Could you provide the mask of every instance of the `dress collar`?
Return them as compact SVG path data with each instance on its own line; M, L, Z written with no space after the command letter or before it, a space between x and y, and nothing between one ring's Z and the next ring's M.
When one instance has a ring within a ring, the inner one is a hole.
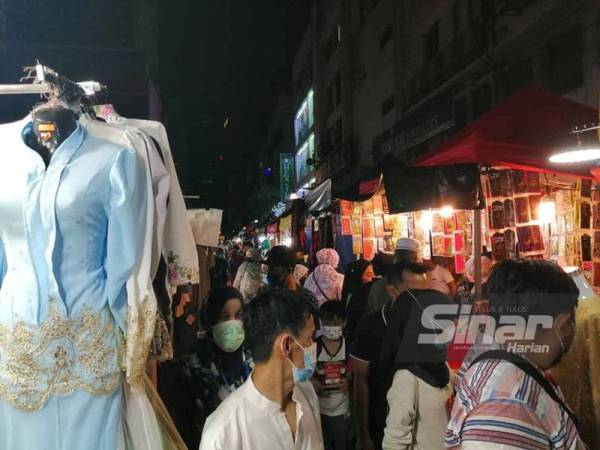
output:
M57 166L62 169L67 164L74 154L79 148L85 138L86 133L79 121L77 121L75 130L61 143L54 153L50 161L48 168L55 166ZM24 118L11 124L17 130L14 134L20 145L25 150L32 152L39 156L35 150L27 146L23 140L22 135L23 130L32 120L31 115L28 115Z

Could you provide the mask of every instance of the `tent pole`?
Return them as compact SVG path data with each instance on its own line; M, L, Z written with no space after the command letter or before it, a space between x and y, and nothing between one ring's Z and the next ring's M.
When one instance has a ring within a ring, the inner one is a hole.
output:
M482 225L481 220L481 210L474 210L474 224L473 222L474 230L474 248L473 252L475 259L475 288L476 300L481 300L482 294L482 280L481 255L482 251L481 238Z
M473 234L473 255L475 259L475 292L476 296L475 300L482 300L482 269L481 265L482 243L482 232L481 209L474 209ZM479 192L477 196L479 197Z

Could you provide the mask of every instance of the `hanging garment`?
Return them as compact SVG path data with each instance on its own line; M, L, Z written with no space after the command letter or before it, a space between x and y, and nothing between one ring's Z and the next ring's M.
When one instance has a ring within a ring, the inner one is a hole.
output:
M127 282L127 297L140 303L143 307L139 309L130 309L129 316L130 328L135 331L130 338L139 341L127 347L127 380L133 384L141 384L141 376L145 373L148 354L153 338L160 333L160 321L157 322L158 312L156 296L152 285L152 281L157 271L160 259L160 250L165 219L164 214L168 192L168 176L160 158L150 138L134 128L120 127L89 120L83 116L79 121L90 135L106 140L120 146L134 150L143 164L145 171L146 189L150 196L147 207L145 227L143 229L143 243L141 255L133 277ZM173 353L168 342L166 351Z
M162 123L148 120L132 119L115 116L107 118L109 123L121 126L132 127L140 130L158 142L162 154L164 158L166 168L170 176L169 201L166 218L163 253L168 258L169 268L169 284L174 287L190 283L195 284L199 282L199 269L198 258L195 247L195 242L191 227L187 219L187 212L173 157L165 127Z
M47 169L38 154L23 143L20 133L31 120L27 118L19 122L0 126L0 236L2 250L0 302L0 448L15 450L42 448L46 450L73 450L83 448L94 450L114 450L123 439L123 417L122 364L125 347L134 354L139 354L136 323L131 326L131 318L140 316L145 306L142 297L128 298L126 285L138 269L146 220L148 201L144 167L134 152L88 135L81 125L59 146Z

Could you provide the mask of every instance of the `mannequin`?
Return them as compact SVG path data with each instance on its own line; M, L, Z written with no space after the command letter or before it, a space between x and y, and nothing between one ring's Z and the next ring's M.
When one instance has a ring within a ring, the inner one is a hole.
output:
M27 145L39 153L47 168L53 155L57 149L75 130L77 126L77 117L74 112L60 105L47 107L44 105L32 113L32 128L27 128L24 132L24 139Z

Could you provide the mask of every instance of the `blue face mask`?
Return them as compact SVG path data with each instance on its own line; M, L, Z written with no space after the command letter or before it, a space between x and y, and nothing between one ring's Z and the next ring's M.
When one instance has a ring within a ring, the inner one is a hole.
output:
M293 338L297 345L303 350L304 356L304 367L300 368L296 367L289 357L288 360L292 366L293 375L294 383L298 383L308 381L312 378L316 368L317 359L316 354L317 346L314 342L310 347L306 348L303 347Z

